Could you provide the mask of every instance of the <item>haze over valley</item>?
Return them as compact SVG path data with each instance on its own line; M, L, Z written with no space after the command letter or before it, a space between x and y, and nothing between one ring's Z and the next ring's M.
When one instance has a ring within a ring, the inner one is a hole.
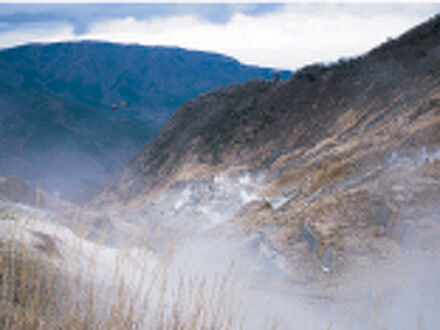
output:
M68 41L17 46L0 51L0 327L6 329L73 328L118 329L437 329L440 281L440 17L433 12L426 21L361 53L329 63L319 62L293 70L246 65L229 56L174 47L131 45L97 41ZM228 24L241 14L250 21L279 13L279 7L230 7L231 13L215 24ZM75 21L78 36L94 29ZM211 10L198 13L212 24ZM320 15L340 7L321 7ZM117 15L104 9L99 17ZM417 14L434 7L417 7ZM186 13L200 10L183 6Z
M259 77L269 77L270 69L245 66L231 58L215 54L190 51L176 48L129 46L98 42L80 42L42 45L37 44L0 51L0 64L2 105L0 142L0 168L3 175L16 175L49 192L77 202L82 202L90 198L100 185L124 166L160 129L181 103L203 92L235 83L240 83Z

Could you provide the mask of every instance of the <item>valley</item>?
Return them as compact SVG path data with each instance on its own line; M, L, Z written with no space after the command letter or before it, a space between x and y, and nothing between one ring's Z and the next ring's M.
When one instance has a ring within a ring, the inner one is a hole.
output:
M80 310L74 315L59 313L52 327L73 321L106 330L116 323L118 328L247 329L435 329L438 322L440 263L440 17L436 17L361 56L328 65L311 65L294 72L289 79L269 80L260 78L211 90L185 101L153 138L81 207L37 190L18 178L0 179L0 246L8 257L14 244L24 245L26 253L34 254L76 289L71 299ZM12 303L13 313L20 313L21 305ZM7 287L0 275L0 289Z
M0 109L0 171L3 176L16 175L36 186L76 203L84 203L97 193L109 178L134 157L147 142L153 138L181 103L201 93L234 83L240 83L259 77L269 77L270 69L246 66L231 58L206 52L199 52L169 47L145 47L137 45L122 45L93 41L25 45L0 51ZM282 75L286 77L290 74L285 71Z

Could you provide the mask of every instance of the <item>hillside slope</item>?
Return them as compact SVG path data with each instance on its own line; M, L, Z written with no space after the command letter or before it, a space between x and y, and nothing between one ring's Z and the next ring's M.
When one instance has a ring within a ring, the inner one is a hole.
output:
M135 157L94 202L95 206L121 214L133 216L133 210L143 210L145 227L151 221L166 223L174 219L186 219L185 223L198 222L204 213L205 220L224 217L243 225L246 230L260 233L270 247L291 262L300 259L312 268L317 265L326 272L336 272L361 255L383 256L396 250L420 247L420 253L428 253L439 246L440 149L440 17L435 17L426 23L358 58L328 66L309 66L295 73L288 81L272 82L257 80L242 85L225 88L201 95L185 103L155 138Z
M241 83L257 77L267 77L270 70L243 65L231 58L215 54L162 47L127 46L90 41L73 43L39 44L28 45L0 51L0 173L4 175L19 175L34 184L38 183L47 190L62 192L67 198L87 199L92 186L102 183L104 179L118 170L131 158L157 133L166 121L183 102L205 91L235 83ZM112 110L113 104L118 107L117 111Z

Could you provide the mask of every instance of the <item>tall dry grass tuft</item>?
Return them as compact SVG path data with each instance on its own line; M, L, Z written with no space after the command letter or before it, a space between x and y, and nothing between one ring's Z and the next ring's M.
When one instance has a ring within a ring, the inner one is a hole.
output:
M68 288L63 278L59 273L52 265L42 261L35 253L31 253L23 245L16 242L9 241L1 243L0 252L0 329L43 329L49 325L54 328L62 324L60 317L64 311Z
M238 318L234 305L233 280L232 271L224 276L208 281L204 278L187 276L172 267L168 260L172 255L172 243L163 261L152 266L148 259L151 255L144 246L136 249L136 253L121 250L114 259L103 260L108 257L100 250L106 247L88 242L78 237L67 249L61 245L67 242L52 236L57 233L38 231L31 226L32 220L16 220L9 222L10 235L0 236L0 329L30 329L211 329L236 329L242 327L242 318ZM75 271L71 264L80 262L85 263ZM26 230L36 241L29 242L29 236L23 234ZM104 260L107 267L103 276L101 267ZM131 262L126 260L136 260L136 266ZM82 254L81 249L87 250Z

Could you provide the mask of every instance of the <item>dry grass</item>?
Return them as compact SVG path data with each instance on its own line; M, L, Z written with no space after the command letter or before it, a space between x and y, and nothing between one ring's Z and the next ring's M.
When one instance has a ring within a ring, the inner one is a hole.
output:
M173 270L167 257L172 255L172 244L163 259L165 261L152 270L147 269L149 255L147 249L139 249L139 253L135 256L139 262L140 276L127 276L125 260L130 258L130 251L122 251L116 260L115 268L106 275L111 285L102 285L90 276L94 274L93 269L83 273L71 273L62 267L73 260L66 260L58 240L49 234L33 230L30 232L40 244L20 243L20 225L14 225L11 229L11 240L0 240L0 329L36 329L192 329L237 329L244 328L244 319L237 308L239 299L235 288L237 284L232 265L227 273L212 280L201 277L186 276ZM385 330L388 322L387 317L396 294L409 277L405 277L387 301L379 294L374 324ZM344 326L347 330L352 328L354 315L352 310ZM276 324L269 321L263 329L276 328ZM420 329L423 325L423 319L420 315L416 322ZM335 329L335 324L330 319L327 329ZM96 259L101 258L97 245ZM78 211L75 216L79 220L81 216ZM91 265L100 261L92 260ZM15 219L14 224L21 222ZM252 266L249 272L253 272Z
M312 193L316 191L321 188L326 188L330 186L338 183L346 179L351 175L356 172L357 168L356 162L355 164L341 157L336 158L338 159L325 161L315 172L314 170L311 180L312 183L309 189L309 193Z
M100 285L100 280L93 278L94 270L90 269L81 274L62 268L69 263L75 262L66 258L58 248L58 241L46 233L30 231L39 244L19 241L21 237L19 225L13 225L11 229L11 239L0 241L0 329L27 329L209 329L233 329L241 328L240 321L237 317L234 301L232 273L208 283L206 279L181 276L178 280L167 262L167 257L152 271L147 269L148 253L140 248L137 256L139 264L138 272L132 276L125 274L126 268L124 263L130 252L126 251L117 256L111 272L104 276L110 283ZM98 264L100 260L92 260L89 267ZM101 256L97 245L96 258ZM170 247L168 255L173 254Z
M0 328L5 329L40 329L50 324L54 327L58 326L60 321L59 316L62 314L65 294L67 289L63 278L53 266L42 261L35 253L31 253L22 245L15 242L10 241L1 243L0 254Z

